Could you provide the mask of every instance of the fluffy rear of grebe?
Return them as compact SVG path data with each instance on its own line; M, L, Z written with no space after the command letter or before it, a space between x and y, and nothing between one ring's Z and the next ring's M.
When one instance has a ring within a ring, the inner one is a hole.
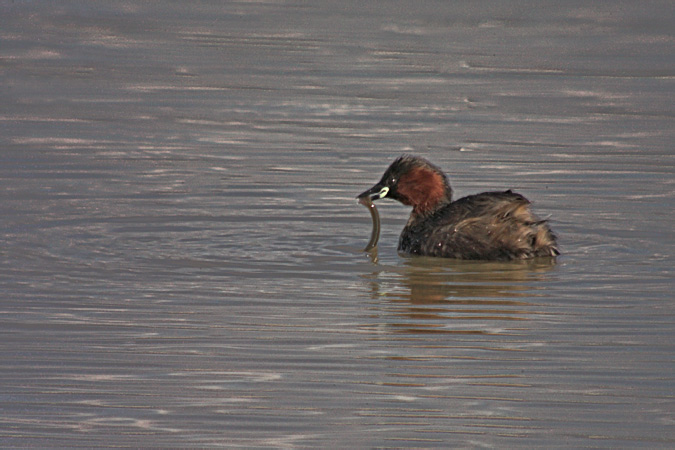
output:
M501 260L522 259L540 256L554 256L559 254L556 243L556 239L545 221L540 220L529 209L529 201L521 195L508 191L503 192L487 192L462 198L443 207L425 217L412 217L404 229L399 240L398 250L409 254L468 259Z

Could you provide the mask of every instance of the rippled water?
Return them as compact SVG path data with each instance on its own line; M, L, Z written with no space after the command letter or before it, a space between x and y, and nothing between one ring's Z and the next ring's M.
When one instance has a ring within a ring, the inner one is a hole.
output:
M675 446L673 261L675 40L672 2L551 3L501 2L268 2L14 2L0 2L0 336L0 444L4 447L153 446L271 448L671 448ZM425 156L447 170L457 195L512 187L527 196L560 236L563 255L557 262L481 263L397 256L395 243L409 211L396 203L379 203L384 228L377 253L360 252L370 236L370 217L353 197L375 182L392 159L405 151Z

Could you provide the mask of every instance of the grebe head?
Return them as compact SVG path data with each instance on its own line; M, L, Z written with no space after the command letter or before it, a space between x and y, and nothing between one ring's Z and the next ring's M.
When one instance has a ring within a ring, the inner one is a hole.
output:
M358 196L359 199L369 198L374 201L384 198L390 198L398 201L405 205L413 206L413 214L424 214L435 209L440 205L451 202L452 191L446 177L440 169L423 158L409 155L403 155L395 160L385 172L380 181L371 188Z

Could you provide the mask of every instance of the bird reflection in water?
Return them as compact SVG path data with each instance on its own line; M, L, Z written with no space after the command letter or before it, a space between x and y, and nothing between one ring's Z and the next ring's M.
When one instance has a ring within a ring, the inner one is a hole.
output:
M543 295L536 287L537 281L550 277L556 262L550 258L539 258L525 261L497 262L465 261L425 257L412 257L406 259L401 266L389 267L376 266L379 270L368 277L374 299L387 298L386 308L402 319L388 324L396 332L411 333L486 334L501 334L512 322L532 320L533 316L542 313L535 299ZM373 262L377 263L377 253L372 251L369 256ZM513 328L521 326L513 324Z

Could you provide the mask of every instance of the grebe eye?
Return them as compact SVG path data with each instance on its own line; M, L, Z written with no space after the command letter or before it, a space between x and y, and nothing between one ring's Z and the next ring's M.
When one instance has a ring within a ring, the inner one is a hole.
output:
M396 178L392 178L390 183L392 184L396 184L397 180Z

